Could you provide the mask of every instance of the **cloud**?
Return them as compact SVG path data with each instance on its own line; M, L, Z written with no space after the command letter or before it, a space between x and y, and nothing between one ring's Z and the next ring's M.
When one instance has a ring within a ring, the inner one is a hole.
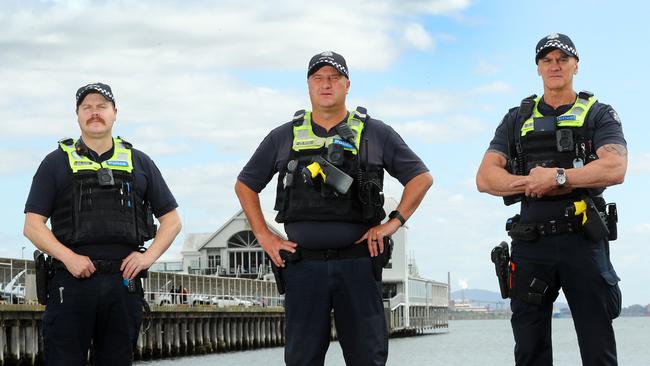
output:
M0 37L0 96L0 127L5 138L54 139L78 134L74 112L74 91L83 84L95 81L109 82L115 91L118 110L117 132L157 152L169 154L186 152L195 144L217 144L223 150L249 150L272 126L289 119L292 109L307 102L303 91L297 95L283 87L270 87L236 77L238 70L274 72L285 70L304 70L308 56L329 47L342 52L356 71L385 69L406 49L432 49L436 44L421 24L412 21L420 14L453 15L469 6L467 1L402 1L359 2L335 1L329 4L332 8L346 8L346 14L363 14L363 16L333 16L328 12L314 12L297 1L288 0L271 3L259 0L250 1L245 8L237 1L210 3L198 1L163 1L154 3L100 2L92 1L46 2L34 1L4 4L0 17L3 27Z
M430 34L426 31L422 25L415 23L411 23L406 26L404 32L404 37L405 43L417 49L425 50L433 48L435 44Z
M473 93L481 94L488 93L506 93L512 91L512 86L506 82L500 81L495 81L495 82L477 87L472 90Z
M650 153L644 153L640 154L630 154L629 156L630 162L629 160L628 173L631 174L645 174L650 173Z
M650 235L650 223L639 223L631 227L629 231L630 231L631 234L642 236Z
M481 58L478 65L474 68L474 73L478 75L491 75L495 74L500 71L499 67L497 65L490 62L482 58Z
M399 2L403 8L416 12L421 12L434 15L453 14L468 7L471 3L470 0L452 0L448 1L440 0L401 0Z
M484 130L488 127L482 122L478 118L462 115L447 116L445 120L435 122L419 120L405 123L393 123L392 125L397 132L404 138L408 140L416 140L427 143L434 143L458 141Z

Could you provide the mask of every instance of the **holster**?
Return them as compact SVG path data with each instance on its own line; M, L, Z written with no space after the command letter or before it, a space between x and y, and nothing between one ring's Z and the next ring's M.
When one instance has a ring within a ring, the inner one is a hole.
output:
M584 234L590 241L597 242L607 238L611 235L606 221L607 217L605 212L600 212L592 199L587 197L585 200L587 207L586 213L587 219L583 225Z
M47 305L47 293L48 281L52 274L52 264L51 257L47 258L46 257L45 253L35 249L34 254L35 269L36 279L36 287L37 299L40 305Z
M286 290L285 287L285 283L283 275L283 267L279 267L275 265L273 261L271 261L271 265L278 292L281 295L285 294ZM280 250L279 254L282 260L286 263L296 263L301 260L300 252L300 248L296 248L295 254L285 250Z
M371 257L371 261L373 270L373 276L377 282L381 282L382 278L383 268L387 267L392 257L392 253L394 245L393 239L389 236L383 237L384 251L375 257Z
M527 241L536 241L539 237L539 233L536 224L513 223L512 228L508 231L508 235L514 240Z
M510 272L509 268L510 260L509 248L507 242L501 242L498 246L494 247L491 252L491 260L495 266L495 270L498 280L501 296L504 300L509 297L509 278Z
M277 289L279 294L281 295L285 294L285 285L282 272L282 268L275 265L276 264L272 261L271 260L271 265Z

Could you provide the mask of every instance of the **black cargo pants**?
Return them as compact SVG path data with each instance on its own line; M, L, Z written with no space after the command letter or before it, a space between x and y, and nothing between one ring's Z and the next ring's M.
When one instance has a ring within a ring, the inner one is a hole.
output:
M621 294L618 284L619 279L610 261L609 254L609 245L608 241L593 242L586 239L582 233L568 233L544 237L534 242L513 241L512 258L517 274L513 287L521 293L529 290L529 285L533 277L540 279L549 285L550 300L542 304L536 304L517 299L511 300L512 317L511 322L515 340L515 358L517 366L538 365L552 365L551 321L554 295L561 287L570 307L577 335L583 365L617 365L616 344L611 320L619 316L621 309Z
M142 318L143 299L141 282L136 280L136 293L129 293L122 281L122 273L96 273L88 279L76 279L66 270L57 270L53 278L49 280L48 287L49 298L43 318L43 331L45 351L45 365L50 366L58 365L73 366L86 365L87 355L92 341L94 353L94 365L120 366L132 364L132 352L137 339Z

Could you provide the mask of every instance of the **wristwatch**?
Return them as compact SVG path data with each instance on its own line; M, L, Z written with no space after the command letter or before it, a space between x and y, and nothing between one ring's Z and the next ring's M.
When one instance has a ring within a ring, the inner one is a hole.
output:
M405 224L406 220L400 213L399 211L395 210L391 212L390 212L388 216L390 219L397 218L400 222L402 227Z
M567 177L564 169L560 168L558 168L557 171L555 178L557 184L559 188L563 188L567 182Z

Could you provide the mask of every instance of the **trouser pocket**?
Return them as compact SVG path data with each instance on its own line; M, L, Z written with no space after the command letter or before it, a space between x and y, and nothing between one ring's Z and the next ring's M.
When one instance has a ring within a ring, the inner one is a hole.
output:
M611 319L615 319L620 315L622 306L622 295L618 283L620 279L617 275L614 269L610 269L601 273L601 276L607 284L607 289L608 293L606 305L607 305L607 310L609 314Z

